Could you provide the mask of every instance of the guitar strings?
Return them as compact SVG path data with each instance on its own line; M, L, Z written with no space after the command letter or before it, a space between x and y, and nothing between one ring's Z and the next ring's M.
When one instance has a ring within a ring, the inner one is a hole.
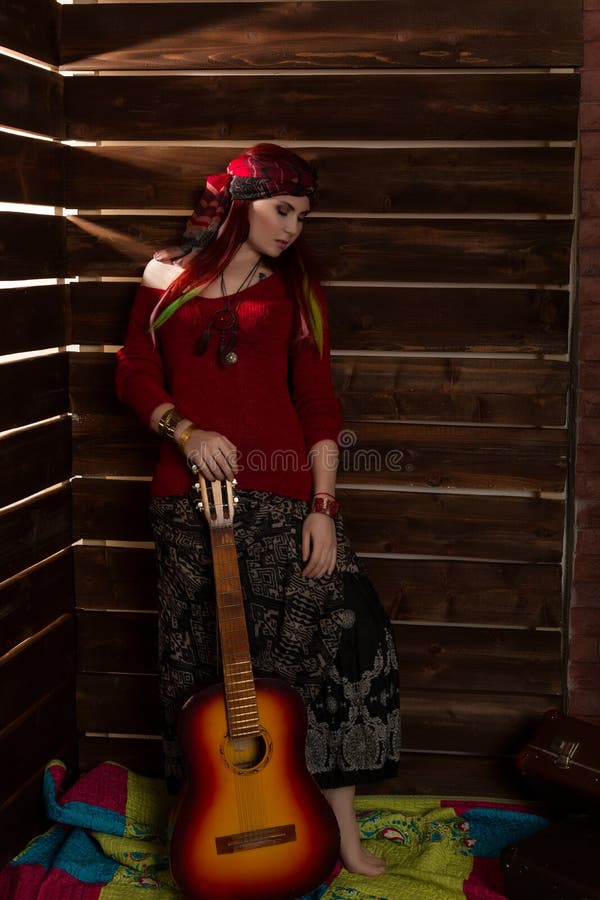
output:
M220 632L229 734L229 758L232 765L238 769L252 763L251 755L260 751L260 737L257 731L259 722L255 688L253 678L237 557L232 558L232 552L236 553L232 527L229 525L211 530L217 599L217 611ZM256 832L268 826L265 817L263 779L261 772L237 774L234 782L237 812L240 832ZM217 503L221 500L221 485L213 484L213 492L220 494ZM243 746L238 751L234 743L236 739L243 741ZM233 598L231 603L226 603L227 594ZM234 674L229 667L233 665L237 668Z

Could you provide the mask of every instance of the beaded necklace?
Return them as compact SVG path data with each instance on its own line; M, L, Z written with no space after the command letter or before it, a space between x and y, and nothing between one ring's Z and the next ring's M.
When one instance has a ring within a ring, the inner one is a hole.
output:
M237 311L244 298L239 299L233 307L232 301L252 280L262 261L260 256L233 295L227 295L223 272L220 278L221 293L225 300L224 306L214 312L209 321L207 327L194 346L194 353L199 356L203 355L209 347L212 331L216 332L218 336L217 356L220 364L224 366L231 366L238 362L238 356L234 349L237 341L239 323Z

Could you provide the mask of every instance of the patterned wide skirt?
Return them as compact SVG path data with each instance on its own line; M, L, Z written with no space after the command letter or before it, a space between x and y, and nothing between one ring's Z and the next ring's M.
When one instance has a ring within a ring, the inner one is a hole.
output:
M317 579L302 577L301 534L308 507L306 502L261 491L239 491L234 527L254 671L258 675L283 678L301 693L308 712L307 765L322 789L338 787L394 776L400 753L400 719L397 664L393 632L360 560L352 552L339 515L336 521L338 548L336 571ZM177 718L184 701L202 687L219 680L215 601L208 524L189 496L153 497L150 508L159 567L159 657L160 693L164 716L164 743L166 776L171 789L176 791L184 776L184 761L176 739Z

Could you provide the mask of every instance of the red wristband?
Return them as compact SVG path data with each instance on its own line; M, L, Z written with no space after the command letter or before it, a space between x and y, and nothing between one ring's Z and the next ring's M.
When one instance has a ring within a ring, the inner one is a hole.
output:
M325 514L333 518L337 517L340 507L339 503L334 499L329 499L331 495L322 496L316 495L313 499L311 507L311 511Z

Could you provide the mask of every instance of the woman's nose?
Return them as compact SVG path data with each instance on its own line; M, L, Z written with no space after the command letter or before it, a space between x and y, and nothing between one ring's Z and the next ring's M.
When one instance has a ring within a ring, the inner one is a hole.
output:
M291 220L287 219L285 225L285 231L291 235L294 235L298 233L300 229L300 224L298 220Z

